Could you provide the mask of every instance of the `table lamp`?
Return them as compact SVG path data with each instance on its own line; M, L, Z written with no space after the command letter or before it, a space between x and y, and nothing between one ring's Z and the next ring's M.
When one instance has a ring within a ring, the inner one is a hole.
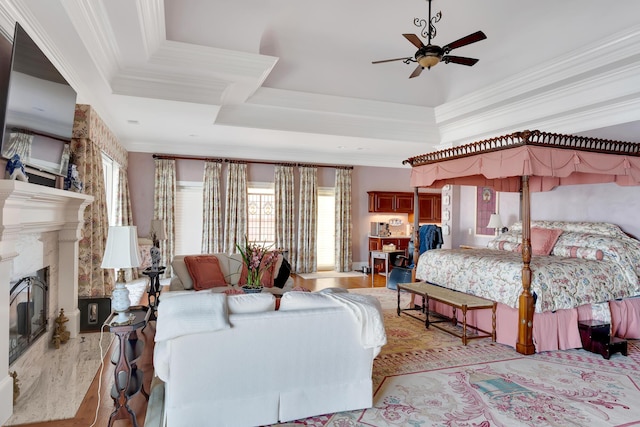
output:
M491 214L489 222L487 225L487 228L494 228L496 233L496 235L500 232L503 227L503 225L500 216L497 214Z
M101 267L117 269L118 271L115 288L112 294L112 308L118 314L114 321L118 324L125 324L129 322L129 317L127 313L130 305L129 292L125 284L124 269L137 267L141 264L139 254L136 226L110 226L108 231L106 247Z

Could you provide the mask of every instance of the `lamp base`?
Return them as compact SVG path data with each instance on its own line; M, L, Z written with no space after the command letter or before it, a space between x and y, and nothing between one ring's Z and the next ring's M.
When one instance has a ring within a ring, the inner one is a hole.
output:
M125 324L130 321L128 310L130 305L129 294L129 290L126 288L125 283L118 282L112 294L112 309L119 314L114 320L115 323L121 324Z

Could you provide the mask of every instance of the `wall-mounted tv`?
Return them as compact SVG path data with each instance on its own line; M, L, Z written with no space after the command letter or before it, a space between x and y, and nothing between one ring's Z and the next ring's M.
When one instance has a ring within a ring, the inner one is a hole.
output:
M0 155L8 160L17 152L24 164L38 170L66 177L70 153L69 144L72 134L77 94L22 27L16 23L12 49L9 58L6 58L6 48L0 48L1 57L0 66L4 68L0 73L0 112L4 121L2 128L3 133Z

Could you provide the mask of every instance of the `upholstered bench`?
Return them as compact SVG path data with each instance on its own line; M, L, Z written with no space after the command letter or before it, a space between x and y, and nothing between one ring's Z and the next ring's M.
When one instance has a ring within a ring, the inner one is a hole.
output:
M468 340L473 339L491 337L495 343L496 337L496 303L492 301L472 295L424 282L417 282L413 283L405 283L397 285L398 295L398 305L397 312L399 317L403 313L422 321L422 319L407 312L413 310L419 310L425 314L425 327L428 328L431 324L435 327L462 339L463 345L466 345ZM485 331L473 325L467 325L467 312L473 310L478 310L482 309L492 309L492 332ZM452 316L448 317L440 315L438 320L430 320L429 299L451 306L453 310ZM422 297L422 306L417 308L400 309L400 292L403 291L409 292ZM462 310L462 333L458 333L455 329L441 326L438 324L446 322L456 326L458 321L457 314L457 309ZM473 329L476 333L472 335L468 334L468 329Z

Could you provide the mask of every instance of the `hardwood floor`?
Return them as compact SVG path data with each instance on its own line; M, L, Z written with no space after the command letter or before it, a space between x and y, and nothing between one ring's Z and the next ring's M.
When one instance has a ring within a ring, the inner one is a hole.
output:
M111 386L113 382L114 368L110 362L111 348L105 352L104 367L102 374L98 371L76 415L73 419L26 424L21 425L25 427L106 427L113 408L113 401L109 395ZM371 275L360 277L309 279L305 280L293 274L294 286L302 286L313 291L317 291L329 287L337 287L349 289L354 288L364 288L371 287ZM152 363L155 329L155 322L151 322L139 335L139 339L144 340L144 351L138 362L139 369L146 373L154 371ZM129 401L130 406L137 416L138 426L143 427L146 413L147 402L143 394L139 393ZM113 427L119 427L134 426L130 419L126 419L114 421ZM380 275L374 275L374 287L385 287L385 278ZM149 392L152 375L144 375L144 389ZM100 403L98 406L98 390L100 390ZM141 304L146 304L146 293Z

